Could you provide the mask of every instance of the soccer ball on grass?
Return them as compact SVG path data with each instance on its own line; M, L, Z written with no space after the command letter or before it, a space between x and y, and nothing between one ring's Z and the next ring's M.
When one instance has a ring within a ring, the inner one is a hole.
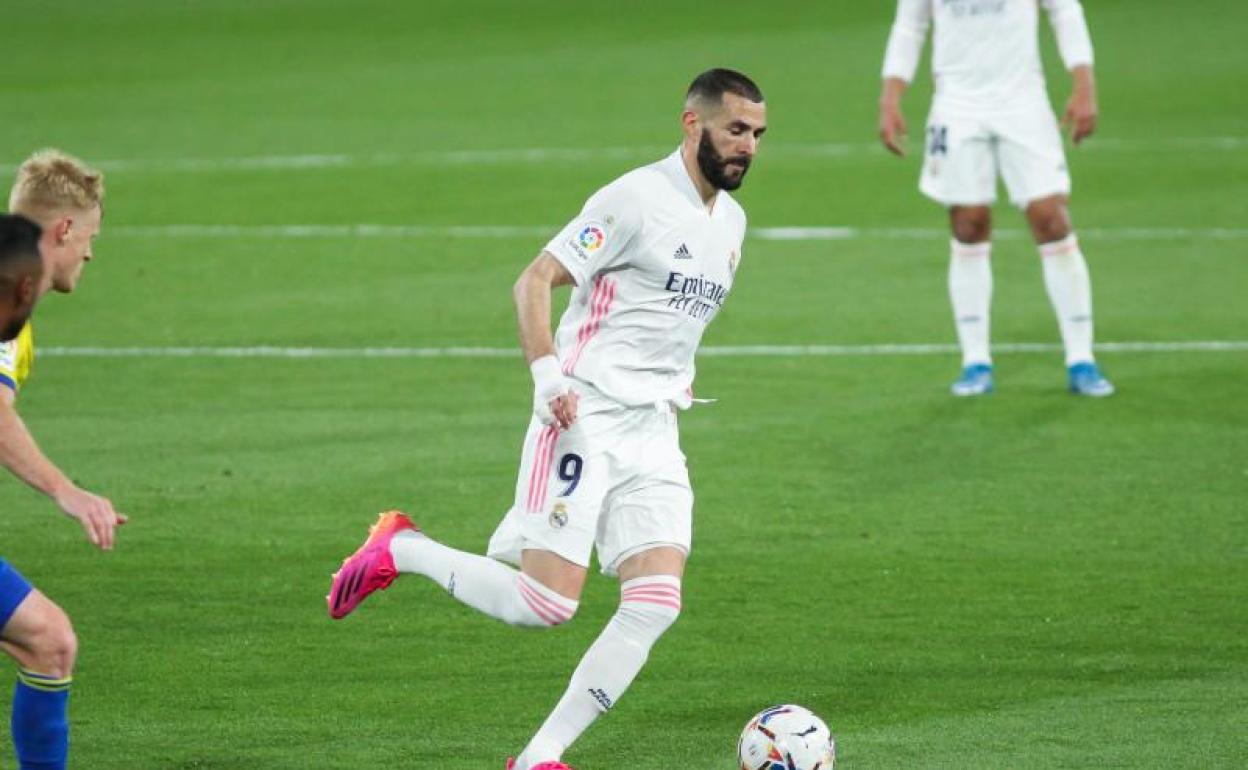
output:
M764 710L750 720L742 732L738 747L739 770L832 770L835 760L835 743L826 724L808 709L794 705L781 705Z

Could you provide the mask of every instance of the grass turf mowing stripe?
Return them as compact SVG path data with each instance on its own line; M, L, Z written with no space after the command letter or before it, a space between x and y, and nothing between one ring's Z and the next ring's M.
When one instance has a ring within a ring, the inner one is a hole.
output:
M391 225L362 223L321 225L307 224L278 224L256 225L216 224L118 225L107 228L109 236L188 238L258 238L269 237L292 238L413 238L498 239L544 237L557 232L561 227L554 225L516 226L464 225ZM948 230L938 228L866 228L843 226L775 226L752 228L746 233L749 238L767 241L838 241L864 239L875 240L932 240L949 238ZM1248 240L1248 228L1136 227L1093 227L1079 230L1079 236L1097 240ZM1027 231L1019 229L994 230L994 239L1019 240L1031 237Z
M193 172L297 170L401 165L487 165L641 159L670 152L670 146L648 146L614 146L590 148L544 147L481 149L453 149L408 153L311 153L284 155L280 154L213 158L136 158L103 160L95 164L104 171L149 172ZM1248 136L1195 136L1144 140L1101 138L1081 150L1089 152L1154 153L1160 150L1186 151L1193 150L1236 152L1248 147ZM883 148L876 142L839 143L776 143L768 146L768 153L781 157L806 158L828 158L883 154ZM16 173L18 163L0 164L0 173Z
M519 349L491 347L366 347L361 348L250 346L199 347L194 346L140 347L65 347L41 348L40 356L88 358L446 358L503 358L520 357ZM898 343L867 345L764 345L708 346L699 350L702 355L724 357L757 357L778 356L801 357L946 355L959 352L957 345L942 343L919 344ZM1248 352L1248 340L1205 340L1201 341L1131 341L1098 343L1095 347L1100 352L1131 353L1175 352ZM1051 353L1062 351L1061 345L1052 343L1000 343L993 346L994 353Z

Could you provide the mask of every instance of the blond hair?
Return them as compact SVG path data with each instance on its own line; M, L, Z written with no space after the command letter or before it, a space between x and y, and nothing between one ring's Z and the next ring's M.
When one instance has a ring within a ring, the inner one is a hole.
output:
M103 174L75 157L55 149L42 149L31 155L20 167L9 197L9 211L22 214L45 224L49 216L67 210L85 211L101 205L104 194Z

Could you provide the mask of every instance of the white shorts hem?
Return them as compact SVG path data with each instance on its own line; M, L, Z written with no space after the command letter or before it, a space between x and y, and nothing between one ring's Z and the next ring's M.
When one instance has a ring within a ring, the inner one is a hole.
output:
M689 546L677 542L660 540L645 543L630 547L622 552L609 564L601 565L601 573L608 576L614 577L618 575L618 566L629 558L652 549L664 547L671 547L680 550L687 560L690 552Z
M1030 193L1023 198L1019 199L1011 199L1011 204L1021 210L1025 210L1028 206L1037 201L1057 196L1062 196L1069 197L1071 193L1071 187L1067 185L1050 191L1043 191L1036 193Z
M513 518L513 514L509 512L488 544L486 555L493 559L519 567L521 565L522 553L526 550L539 550L552 553L573 564L588 569L589 565L588 558L572 554L525 536Z
M924 196L947 209L957 206L961 207L978 206L983 206L990 207L996 204L996 197L985 199L958 199L940 195L926 189L920 188L921 192Z

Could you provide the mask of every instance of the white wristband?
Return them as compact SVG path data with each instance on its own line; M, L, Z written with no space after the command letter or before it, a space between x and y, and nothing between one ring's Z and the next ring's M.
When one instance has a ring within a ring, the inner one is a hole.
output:
M533 361L530 365L530 370L534 380L534 413L543 424L551 425L556 422L550 407L551 402L568 392L568 383L564 377L556 355L547 355Z
M553 354L537 358L530 365L530 369L535 385L535 389L539 392L545 392L560 387L563 376L558 358Z

